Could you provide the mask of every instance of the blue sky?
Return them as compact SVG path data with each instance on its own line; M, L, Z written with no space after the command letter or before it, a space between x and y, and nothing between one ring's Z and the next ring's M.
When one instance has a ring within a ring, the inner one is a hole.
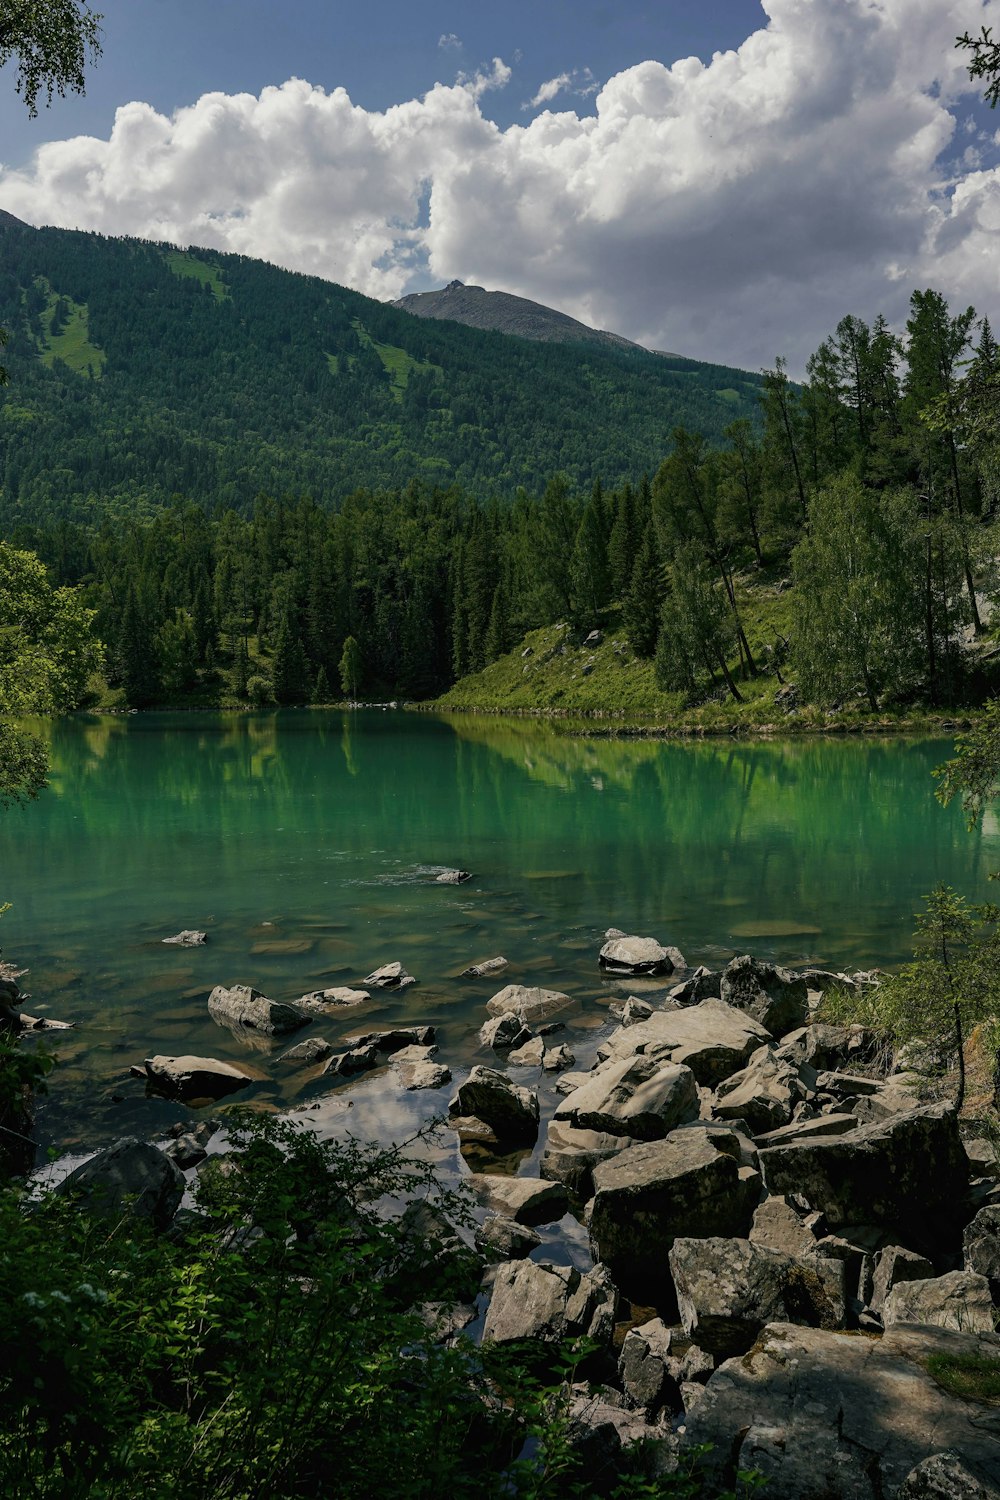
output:
M845 312L904 324L911 290L929 286L1000 321L1000 116L984 108L953 45L956 32L1000 22L1000 0L665 0L657 4L548 0L508 5L290 0L96 0L105 13L105 53L90 73L86 98L59 101L30 122L10 87L0 90L0 206L27 221L227 249L319 275L385 300L457 278L526 295L647 344L757 369L783 353L796 373Z

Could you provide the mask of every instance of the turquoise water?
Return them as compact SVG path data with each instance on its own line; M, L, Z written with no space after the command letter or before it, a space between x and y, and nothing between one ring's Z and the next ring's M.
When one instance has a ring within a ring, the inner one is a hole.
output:
M206 998L215 983L251 983L276 999L293 999L308 989L356 983L379 964L399 958L420 983L311 1030L330 1038L402 1021L437 1023L442 1057L458 1075L476 1059L485 1002L504 981L539 983L568 991L578 1002L564 1036L586 1066L620 986L601 979L596 960L604 929L612 925L678 945L692 963L719 964L740 951L838 967L892 964L908 956L913 914L923 893L941 879L973 897L988 898L987 872L1000 866L1000 841L994 823L970 836L958 811L935 803L931 770L952 750L949 742L920 740L672 743L567 738L545 723L369 712L231 716L169 714L65 720L49 726L54 784L35 805L0 815L0 898L14 903L0 928L6 957L26 966L35 1007L76 1022L38 1120L42 1142L59 1148L156 1130L183 1115L179 1105L148 1099L127 1068L155 1052L192 1052L241 1061L241 1044L207 1017ZM401 1097L383 1075L348 1086L358 1121L388 1132L441 1110L449 1092ZM280 1063L267 1047L251 1057L270 1077L255 1093L264 1107L283 1107L329 1090ZM511 961L500 981L462 981L463 967L499 953ZM210 942L195 951L162 946L160 939L184 927L206 928ZM433 883L435 869L459 864L476 875L458 889Z

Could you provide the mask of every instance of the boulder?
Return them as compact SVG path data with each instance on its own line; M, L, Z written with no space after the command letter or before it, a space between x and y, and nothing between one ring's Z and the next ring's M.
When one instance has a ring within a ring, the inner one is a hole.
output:
M667 1259L675 1238L682 1235L703 1237L745 1234L759 1188L759 1178L752 1168L740 1167L734 1157L719 1149L706 1131L689 1128L675 1131L662 1140L637 1144L602 1162L593 1169L594 1196L591 1209L590 1232L595 1258L606 1263L617 1284L632 1300L668 1310L673 1304L673 1291Z
M470 1176L469 1183L481 1201L497 1213L526 1226L556 1222L568 1211L569 1201L565 1187L559 1182L537 1178L517 1177L483 1174Z
M939 1277L898 1282L886 1296L882 1309L882 1320L886 1327L899 1323L925 1324L975 1333L992 1333L995 1328L995 1312L988 1280L975 1272L954 1271Z
M671 1330L657 1317L627 1331L623 1342L619 1364L619 1374L623 1390L635 1404L651 1414L666 1404L675 1412L681 1408L679 1385L669 1370L668 1363L671 1341Z
M309 1023L309 1016L296 1007L271 1000L250 986L237 985L232 987L216 986L209 995L208 1010L214 1020L235 1029L251 1030L267 1035L283 1035L301 1028Z
M322 1076L332 1075L344 1077L350 1077L378 1066L379 1058L376 1050L373 1046L353 1047L331 1056L322 1070Z
M1000 1206L992 1205L980 1210L966 1227L963 1236L964 1268L988 1278L994 1298L1000 1304Z
M730 1156L742 1167L749 1167L757 1171L759 1166L759 1153L743 1121L713 1121L700 1119L677 1128L681 1130L696 1133L708 1139L716 1149Z
M323 1013L356 1006L370 1001L370 995L368 991L343 987L334 987L326 989L308 992L293 1003L298 1008Z
M960 1213L968 1182L968 1169L954 1112L948 1105L935 1105L862 1128L847 1136L818 1139L768 1147L760 1152L761 1167L769 1192L801 1194L813 1208L824 1213L831 1229L853 1224L871 1224L896 1232L903 1241L918 1248L952 1243L961 1222Z
M535 1230L504 1216L488 1217L475 1233L475 1245L490 1261L505 1261L525 1258L543 1242Z
M588 1200L593 1194L592 1172L595 1166L634 1144L633 1138L576 1128L564 1122L553 1120L549 1126L539 1168L542 1177L561 1182L575 1195L582 1200Z
M648 1021L619 1030L598 1047L598 1056L602 1061L641 1054L689 1066L699 1084L713 1087L745 1066L755 1051L772 1040L768 1031L750 1017L718 1000L709 999L686 1009L654 1012Z
M413 1027L371 1032L346 1038L345 1043L353 1049L371 1047L379 1054L389 1056L411 1047L428 1048L434 1043L437 1029L433 1026L426 1025Z
M545 1050L544 1040L540 1037L534 1037L516 1048L511 1050L508 1056L509 1063L516 1066L531 1067L537 1068L541 1067Z
M524 1026L519 1017L511 1011L491 1018L480 1028L479 1035L482 1044L498 1051L522 1046L531 1039L531 1031Z
M707 998L721 999L721 988L722 972L710 970L700 965L689 978L668 990L668 999L682 1006L694 1005Z
M788 1198L783 1196L768 1197L755 1211L748 1237L752 1244L797 1257L810 1254L816 1249L817 1237L802 1215L797 1212Z
M840 1136L858 1131L859 1123L854 1113L826 1113L813 1118L799 1118L787 1125L757 1136L756 1140L759 1147L787 1145L829 1137Z
M638 1140L660 1139L678 1125L697 1118L699 1110L697 1085L690 1069L641 1055L607 1063L592 1074L587 1084L567 1096L556 1108L555 1119L565 1120L579 1128L628 1136Z
M321 1061L330 1056L333 1049L330 1043L323 1038L315 1037L310 1037L292 1047L280 1056L278 1061L294 1063L298 1065L306 1065Z
M825 1328L843 1327L847 1314L843 1264L831 1260L791 1256L744 1239L676 1238L668 1257L682 1324L689 1337L719 1360L748 1351L767 1323L781 1321Z
M445 869L435 877L435 883L451 885L460 885L472 879L472 873L461 869Z
M546 1048L543 1053L542 1062L543 1069L548 1072L559 1072L573 1068L576 1061L576 1057L565 1044L559 1044L554 1047Z
M408 973L400 962L392 962L377 969L364 978L363 984L372 988L387 989L402 989L416 982L415 977Z
M796 1065L806 1063L818 1070L836 1069L848 1056L852 1032L846 1027L822 1023L813 1023L798 1028L782 1036L776 1055Z
M255 1082L254 1076L230 1064L214 1059L187 1055L176 1057L158 1055L145 1059L144 1066L146 1075L151 1085L159 1092L185 1100L218 1100Z
M946 1450L929 1456L914 1467L894 1496L894 1500L1000 1500L1000 1473L994 1476L995 1482L987 1484L980 1481L965 1465L958 1453Z
M524 1025L533 1026L545 1021L572 1005L572 999L566 994L539 988L512 984L506 986L487 1002L487 1010L492 1017L514 1013Z
M720 989L721 1000L751 1016L777 1038L804 1024L809 1015L808 988L805 980L791 971L744 955L733 959L723 972Z
M687 1415L681 1455L701 1449L707 1494L735 1487L736 1469L759 1470L765 1478L767 1500L880 1500L895 1500L915 1467L937 1451L960 1452L964 1467L983 1484L996 1483L1000 1448L1000 1411L948 1394L927 1371L929 1356L1000 1358L1000 1337L963 1334L940 1328L891 1327L881 1339L790 1325L771 1325L761 1334L751 1352L723 1363L708 1382L703 1400Z
M849 1106L861 1125L874 1123L902 1113L908 1113L921 1106L923 1093L926 1088L926 1078L913 1073L900 1073L890 1077L869 1094L857 1096Z
M162 939L162 943L169 945L185 946L186 947L202 945L206 943L207 935L204 931L190 930L183 930L175 935Z
M499 1265L483 1330L483 1340L501 1344L525 1340L546 1344L557 1344L568 1338L584 1336L603 1344L610 1343L617 1312L617 1293L606 1271L600 1266L583 1276L575 1267L544 1265L526 1259Z
M717 1119L743 1119L754 1133L766 1132L790 1123L795 1104L812 1097L816 1087L816 1072L806 1063L797 1064L778 1058L770 1047L762 1046L752 1056L746 1068L719 1083L713 1113Z
M1000 1163L995 1145L989 1140L978 1138L973 1140L963 1138L963 1145L970 1164L970 1170L973 1176L995 1178L1000 1176Z
M471 965L463 970L460 977L480 978L493 976L508 967L508 960L504 957L499 956Z
M600 966L609 973L631 975L652 975L669 974L676 968L685 968L683 961L675 962L680 956L677 950L663 947L657 940L647 937L625 936L609 939L601 948L599 958Z
M450 1069L445 1065L429 1060L418 1061L414 1060L401 1061L399 1054L391 1059L392 1065L404 1089L408 1091L414 1091L440 1088L451 1082L452 1076Z
M487 1125L498 1140L531 1143L537 1136L539 1113L538 1097L529 1090L515 1084L504 1074L482 1066L475 1066L449 1104L449 1118L473 1117Z
M164 1150L164 1154L183 1171L197 1166L206 1159L208 1154L204 1146L193 1133L177 1136Z
M935 1276L934 1267L929 1260L901 1246L891 1245L877 1252L873 1269L872 1286L867 1300L870 1311L881 1317L886 1298L895 1286L904 1282L930 1279Z
M157 1230L164 1231L169 1227L183 1195L186 1180L177 1165L152 1144L135 1138L124 1138L79 1166L60 1182L55 1190L59 1194L83 1200L88 1210L105 1218L131 1217L149 1220Z
M633 996L623 1001L613 1001L609 1007L609 1014L623 1026L633 1025L646 1020L653 1014L653 1007L645 1001Z

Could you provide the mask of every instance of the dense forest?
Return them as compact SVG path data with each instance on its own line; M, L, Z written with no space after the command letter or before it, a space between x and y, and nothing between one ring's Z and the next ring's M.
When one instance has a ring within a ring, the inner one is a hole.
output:
M3 357L12 379L0 398L0 523L98 520L108 512L139 516L181 497L209 510L233 508L247 514L258 494L311 498L326 510L361 488L401 488L412 480L510 499L518 485L539 489L555 472L588 487L598 475L611 484L656 466L669 428L682 422L717 440L730 420L753 412L760 377L693 361L589 344L555 346L420 318L335 285L246 258L53 229L35 230L0 212L0 325L11 335Z
M584 489L560 475L506 503L415 478L399 489L357 490L331 511L311 499L258 498L249 514L220 506L211 516L189 499L165 506L150 518L105 519L98 527L7 525L9 542L41 556L59 585L79 584L107 649L106 674L128 704L211 701L221 680L238 701L296 703L362 696L430 697L510 651L529 629L560 620L582 635L614 612L633 656L655 661L657 683L694 701L711 692L738 701L764 677L780 683L789 669L805 702L882 707L886 702L955 704L976 690L969 647L986 629L994 570L1000 368L990 325L969 309L954 315L938 293L915 292L905 338L849 315L811 358L805 385L791 384L780 362L762 377L759 421L737 417L714 446L685 427L675 428L669 451L651 476L605 489L599 479ZM753 647L740 611L747 578L791 572L791 632Z

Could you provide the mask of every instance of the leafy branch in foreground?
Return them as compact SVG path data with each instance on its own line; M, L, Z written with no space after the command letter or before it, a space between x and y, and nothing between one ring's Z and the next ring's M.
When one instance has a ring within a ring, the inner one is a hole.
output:
M993 109L1000 100L1000 42L993 39L991 27L983 26L978 37L971 35L968 31L956 38L956 47L970 51L973 55L967 66L970 79L987 79L987 85L983 98Z
M22 97L31 117L36 117L40 93L50 105L54 96L65 97L67 92L83 93L85 89L85 70L88 60L94 63L101 54L100 27L101 17L80 0L3 0L0 4L0 66L16 59L16 90Z

